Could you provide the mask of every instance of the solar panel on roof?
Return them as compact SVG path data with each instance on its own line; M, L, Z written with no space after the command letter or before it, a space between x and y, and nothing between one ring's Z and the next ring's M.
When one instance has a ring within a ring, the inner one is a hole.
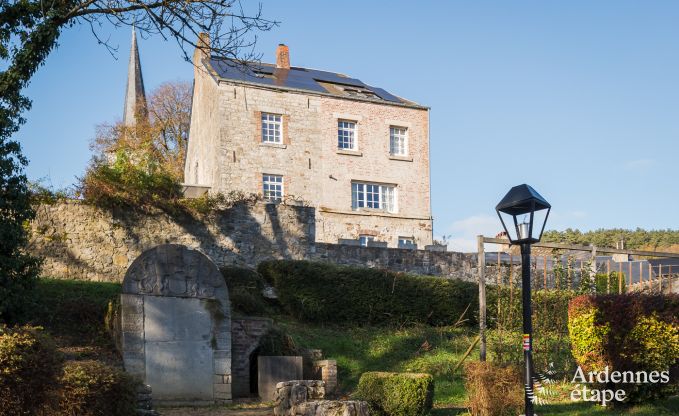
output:
M296 67L292 67L290 70L280 69L270 64L260 64L254 63L250 66L243 66L227 60L212 58L210 64L221 78L255 83L259 84L280 86L324 93L329 92L317 81L347 86L358 87L370 90L383 100L401 104L401 100L383 89L368 86L359 80L330 72Z

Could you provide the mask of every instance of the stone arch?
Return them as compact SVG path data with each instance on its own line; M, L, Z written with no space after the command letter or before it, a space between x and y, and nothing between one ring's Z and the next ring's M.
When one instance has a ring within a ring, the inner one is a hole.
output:
M218 268L205 254L182 245L164 244L144 251L130 266L124 278L121 299L122 352L125 369L151 385L155 400L180 401L231 401L231 314L227 286Z

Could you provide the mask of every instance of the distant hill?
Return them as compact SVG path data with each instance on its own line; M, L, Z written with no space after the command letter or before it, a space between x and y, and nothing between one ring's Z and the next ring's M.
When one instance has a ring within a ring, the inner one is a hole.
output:
M646 230L638 228L636 230L618 229L600 229L592 231L582 232L578 230L568 229L561 231L550 230L545 232L541 241L548 242L588 245L593 244L600 247L616 247L616 244L622 240L625 242L625 248L630 249L679 252L679 230Z

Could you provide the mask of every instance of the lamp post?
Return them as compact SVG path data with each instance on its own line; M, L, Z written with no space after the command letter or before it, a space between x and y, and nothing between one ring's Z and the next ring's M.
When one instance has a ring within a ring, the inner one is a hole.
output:
M523 317L523 340L524 360L525 416L534 416L533 404L534 390L533 392L532 325L531 290L530 267L531 244L535 243L540 241L551 208L550 204L529 185L523 184L512 188L498 204L496 210L509 240L511 245L520 245L522 262L522 295ZM537 234L535 225L540 228Z

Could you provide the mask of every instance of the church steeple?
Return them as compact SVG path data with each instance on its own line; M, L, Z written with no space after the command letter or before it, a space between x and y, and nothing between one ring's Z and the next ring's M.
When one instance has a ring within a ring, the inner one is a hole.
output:
M136 37L136 31L133 25L132 32L132 36L131 49L128 68L128 73L124 112L123 117L123 124L126 126L134 126L140 118L146 118L148 113L140 60Z

